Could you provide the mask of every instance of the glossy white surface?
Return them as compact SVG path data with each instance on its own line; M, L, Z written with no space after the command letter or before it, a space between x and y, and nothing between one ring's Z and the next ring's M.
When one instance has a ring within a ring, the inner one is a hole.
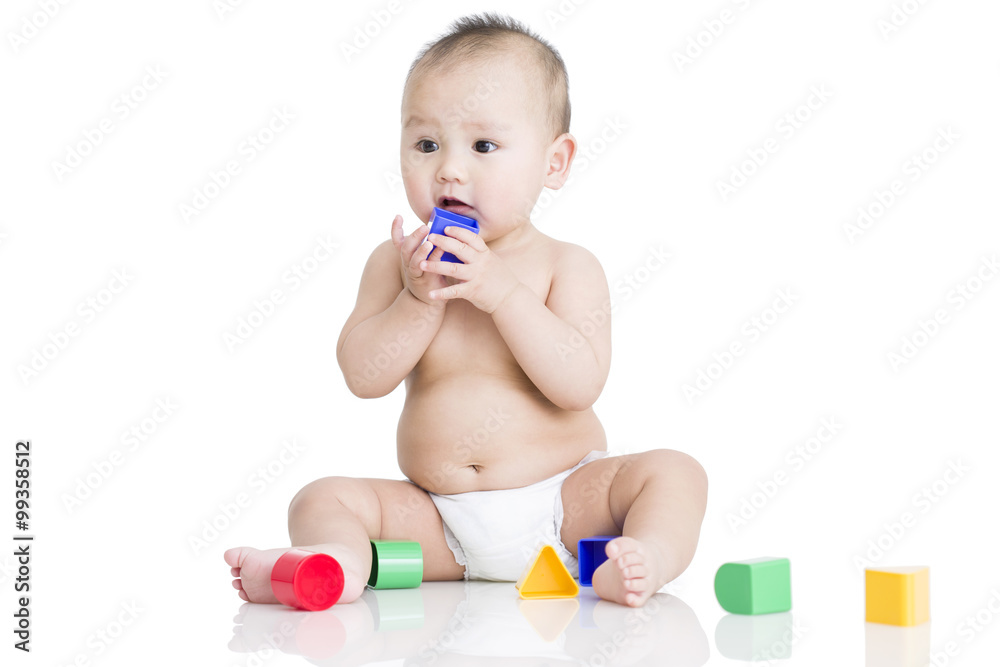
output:
M319 664L363 665L394 661L413 665L512 664L536 665L541 663L590 664L607 658L609 664L655 664L704 665L709 655L709 640L692 610L677 597L659 594L643 610L633 610L600 600L587 590L577 599L520 601L512 584L488 582L440 582L405 591L367 591L359 601L313 614L249 604L240 610L230 647L235 651L266 651L276 644L283 653L305 657Z

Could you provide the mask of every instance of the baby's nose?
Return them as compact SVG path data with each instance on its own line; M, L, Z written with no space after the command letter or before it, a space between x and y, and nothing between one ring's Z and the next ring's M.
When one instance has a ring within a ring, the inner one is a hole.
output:
M468 175L467 167L463 158L452 152L442 156L437 172L437 177L440 182L454 181L463 182L467 179Z

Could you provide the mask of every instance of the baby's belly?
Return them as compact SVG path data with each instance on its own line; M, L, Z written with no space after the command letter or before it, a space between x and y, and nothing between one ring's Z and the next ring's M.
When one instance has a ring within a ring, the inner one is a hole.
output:
M405 475L426 490L444 494L519 487L534 483L573 466L590 451L607 449L604 430L592 409L577 412L562 410L551 403L528 382L505 376L476 372L443 375L431 380L414 380L407 385L407 396L398 425L397 444L399 465Z

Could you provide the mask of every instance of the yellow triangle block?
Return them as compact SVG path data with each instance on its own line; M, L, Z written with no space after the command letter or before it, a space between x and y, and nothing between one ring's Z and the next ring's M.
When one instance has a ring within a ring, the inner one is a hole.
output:
M578 596L579 586L574 578L570 574L551 545L544 545L528 564L515 585L523 599L566 598Z

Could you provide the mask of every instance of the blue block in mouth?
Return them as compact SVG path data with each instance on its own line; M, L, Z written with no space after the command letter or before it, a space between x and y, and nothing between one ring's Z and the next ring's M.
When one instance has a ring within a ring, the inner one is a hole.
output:
M434 206L429 221L430 233L445 235L444 229L448 226L455 226L470 230L474 233L479 234L479 229L478 222L472 218L455 213ZM441 258L442 261L457 263L464 263L450 252L444 252ZM433 253L435 246L429 251Z

